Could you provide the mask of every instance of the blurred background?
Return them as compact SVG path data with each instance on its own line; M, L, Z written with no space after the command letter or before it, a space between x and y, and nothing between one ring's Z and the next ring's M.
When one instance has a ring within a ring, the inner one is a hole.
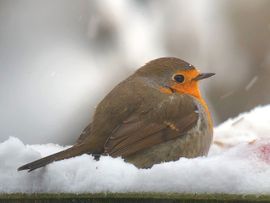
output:
M11 0L0 0L0 142L11 136L19 137L23 142L31 144L52 142L62 144L72 144L83 129L90 121L97 104L108 92L115 85L148 61L152 59L164 56L175 56L190 62L202 71L217 73L215 77L201 83L201 88L204 96L208 102L213 115L215 125L259 105L270 104L270 0L206 0L202 1L190 0L95 0L23 0L19 1Z

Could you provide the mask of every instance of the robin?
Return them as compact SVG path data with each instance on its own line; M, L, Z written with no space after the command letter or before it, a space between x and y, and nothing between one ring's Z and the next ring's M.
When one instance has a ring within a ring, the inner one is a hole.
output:
M158 163L177 160L181 157L185 157L190 158L207 155L212 141L213 131L212 121L208 108L199 91L198 82L203 79L213 76L215 73L201 73L192 65L180 59L171 57L165 57L150 61L125 80L119 84L99 103L94 114L93 121L85 128L77 141L77 143L70 148L19 167L18 170L27 170L31 171L44 166L52 162L78 156L85 153L97 156L104 155L115 157L119 156L139 168L148 168Z

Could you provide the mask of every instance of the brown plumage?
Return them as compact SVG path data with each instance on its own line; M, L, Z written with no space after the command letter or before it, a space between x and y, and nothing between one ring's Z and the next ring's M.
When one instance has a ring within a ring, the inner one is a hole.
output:
M204 101L201 97L198 87L198 80L214 75L212 74L201 74L190 64L182 60L175 58L159 58L148 63L139 69L132 75L115 87L98 105L93 118L93 122L87 126L74 146L68 149L19 167L18 170L27 170L31 171L46 165L52 162L80 155L86 153L96 155L109 155L113 157L121 156L127 161L140 168L147 168L157 163L179 159L181 157L194 157L207 155L212 139L212 126L210 114Z

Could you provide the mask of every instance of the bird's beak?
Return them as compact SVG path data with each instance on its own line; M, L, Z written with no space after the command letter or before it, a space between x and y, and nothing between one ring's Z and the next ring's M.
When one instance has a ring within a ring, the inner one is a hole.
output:
M214 73L201 73L192 80L195 80L196 81L208 78L216 74Z

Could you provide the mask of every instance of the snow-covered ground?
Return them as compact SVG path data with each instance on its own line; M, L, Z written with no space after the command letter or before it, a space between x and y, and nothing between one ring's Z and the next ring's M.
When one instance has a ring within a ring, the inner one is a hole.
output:
M44 168L28 173L24 171L18 172L17 170L18 166L46 155L63 149L63 147L54 144L40 145L26 145L16 138L12 137L4 142L0 143L0 193L13 193L21 192L25 193L42 192L62 192L83 193L88 192L92 193L99 192L163 192L208 193L259 193L270 194L270 105L262 107L258 107L250 112L238 116L237 118L229 120L214 129L214 143L211 149L208 157L201 157L193 159L182 158L178 161L159 164L149 169L138 169L132 165L124 162L121 158L102 157L99 161L95 161L91 155L84 155L74 158L53 163Z

